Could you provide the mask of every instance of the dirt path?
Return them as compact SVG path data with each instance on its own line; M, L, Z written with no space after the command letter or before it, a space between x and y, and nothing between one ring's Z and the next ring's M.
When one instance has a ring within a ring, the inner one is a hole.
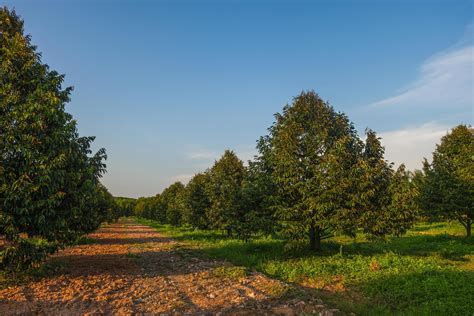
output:
M304 313L329 315L333 312L326 308L319 299L308 297L295 299L294 288L281 282L270 279L258 273L247 273L226 263L199 258L181 249L178 242L163 237L152 228L131 222L120 222L103 228L88 236L93 239L92 243L68 248L56 254L48 261L48 265L57 268L54 272L30 282L0 290L0 315L22 314L65 315L92 314L96 315L109 314L222 314L244 315L269 314L291 315Z

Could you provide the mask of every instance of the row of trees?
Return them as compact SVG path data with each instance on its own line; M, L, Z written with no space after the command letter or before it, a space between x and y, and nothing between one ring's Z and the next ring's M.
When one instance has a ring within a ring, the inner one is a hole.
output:
M138 199L133 207L135 215L174 225L188 224L201 229L217 229L225 231L227 236L245 239L256 233L281 233L290 241L308 240L311 250L321 249L321 240L339 232L353 237L358 232L362 232L373 238L404 234L419 218L458 220L466 229L466 235L470 236L473 219L474 175L474 133L472 128L462 125L455 128L438 145L431 164L425 161L423 170L409 172L403 164L394 171L392 163L387 162L384 157L384 149L374 131L367 128L364 142L360 139L354 127L345 114L336 111L311 90L295 97L293 103L284 107L282 113L275 114L275 122L268 130L268 135L261 137L257 143L258 155L246 165L231 151L227 150L211 168L194 176L186 186L178 181L154 197Z
M245 239L255 233L281 233L291 241L308 240L311 249L320 250L321 240L337 232L353 236L360 230L373 237L402 234L411 226L419 212L417 201L418 190L412 173L406 170L403 165L396 170L384 158L384 150L375 132L367 128L365 141L360 139L354 127L345 114L336 111L311 90L295 97L293 103L284 107L283 112L275 114L275 122L268 130L268 135L261 137L257 144L258 154L247 166L231 151L227 150L211 168L194 176L186 186L179 182L173 184L155 197L137 199L134 209L135 215L174 225L188 224L201 229L217 229L225 231L227 235Z
M15 269L27 267L40 261L48 254L67 244L75 241L79 235L95 230L103 221L116 219L114 199L104 186L98 181L105 170L106 151L102 149L93 154L90 148L94 137L80 137L72 116L65 111L65 106L69 99L72 88L63 88L62 84L64 77L41 62L41 56L31 42L30 36L24 34L23 22L14 12L0 7L0 267Z

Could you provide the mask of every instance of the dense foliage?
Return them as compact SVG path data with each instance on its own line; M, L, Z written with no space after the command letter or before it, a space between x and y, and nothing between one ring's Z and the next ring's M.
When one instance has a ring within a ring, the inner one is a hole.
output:
M23 22L14 12L1 7L0 15L0 265L13 269L26 267L39 261L48 253L52 252L63 245L74 241L79 235L95 230L102 221L114 219L113 198L99 182L99 178L105 171L105 150L101 149L93 155L90 147L94 137L80 137L72 116L65 111L65 106L69 99L72 88L63 88L62 84L64 77L41 62L41 56L31 42L30 37L24 34Z
M471 236L472 224L474 221L474 129L464 125L459 125L441 139L441 143L437 147L433 154L433 160L431 164L425 160L424 164L423 173L419 173L420 178L419 183L421 194L420 201L422 207L427 215L436 218L442 217L442 218L459 221L465 227L467 237Z
M279 234L286 237L290 245L302 245L299 241L308 240L312 250L321 250L321 240L336 233L353 236L361 229L370 236L379 238L389 235L402 235L415 221L418 210L416 200L418 192L412 174L402 165L396 172L384 158L384 150L375 132L368 128L366 142L361 140L345 114L337 112L312 91L297 96L292 104L284 107L283 112L275 115L276 121L269 129L269 134L260 138L257 143L258 155L246 166L232 151L226 150L221 158L209 169L194 176L188 184L175 183L155 197L138 199L135 208L135 214L164 224L181 225L190 225L196 228L222 230L226 236L247 240L254 234Z

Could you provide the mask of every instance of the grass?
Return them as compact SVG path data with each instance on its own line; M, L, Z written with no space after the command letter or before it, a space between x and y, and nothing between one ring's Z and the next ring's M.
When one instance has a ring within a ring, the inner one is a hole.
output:
M224 266L214 268L211 272L211 275L216 278L234 280L239 280L245 278L247 274L245 268L236 266L232 266L228 267Z
M391 238L388 242L380 241L369 242L362 236L355 239L340 236L324 241L322 253L316 253L304 250L285 252L283 240L261 236L248 242L228 239L218 232L197 230L160 225L152 221L140 220L140 222L154 227L160 232L181 242L182 245L211 258L224 259L238 266L256 270L278 279L295 283L314 291L330 305L338 307L343 311L366 315L376 314L419 315L474 315L474 238L465 239L463 227L456 223L428 223L418 224L404 236Z

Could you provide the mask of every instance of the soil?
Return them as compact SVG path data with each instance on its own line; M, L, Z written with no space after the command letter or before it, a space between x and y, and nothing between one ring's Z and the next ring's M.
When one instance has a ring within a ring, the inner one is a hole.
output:
M178 242L162 236L151 227L140 225L130 221L123 221L102 227L96 232L89 235L88 243L67 248L52 256L47 261L48 272L40 277L0 290L0 315L104 315L153 314L176 315L288 315L309 314L330 315L338 311L326 307L319 298L304 292L294 286L267 277L257 272L247 272L222 261L214 261L187 250Z

